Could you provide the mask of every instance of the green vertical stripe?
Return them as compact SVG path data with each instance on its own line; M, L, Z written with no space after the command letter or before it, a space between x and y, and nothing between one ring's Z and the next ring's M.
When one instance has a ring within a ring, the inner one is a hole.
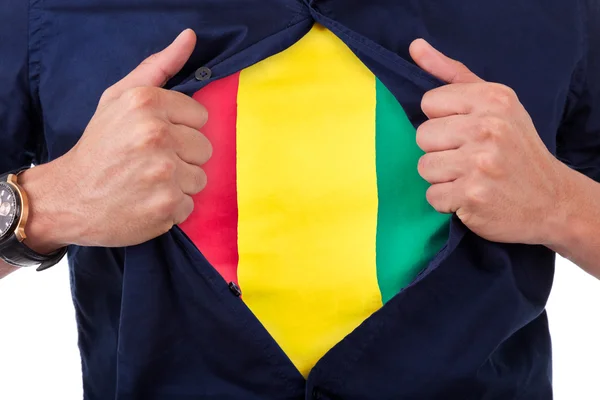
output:
M379 207L377 220L376 251L377 276L383 302L386 302L412 281L447 240L449 216L437 213L428 203L425 196L428 185L418 174L417 165L419 157L423 154L416 144L416 130L395 98L381 82L376 80L376 165Z

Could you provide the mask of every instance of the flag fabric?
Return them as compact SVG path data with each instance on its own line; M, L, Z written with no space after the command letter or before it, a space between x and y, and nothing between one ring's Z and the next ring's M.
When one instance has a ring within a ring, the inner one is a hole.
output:
M448 216L437 213L426 201L427 183L418 176L417 163L422 153L416 145L415 130L399 103L387 89L333 33L316 23L304 38L286 50L237 73L213 82L193 96L209 110L209 120L202 131L213 144L213 157L204 167L208 177L207 188L194 198L196 210L181 227L224 279L241 287L243 300L305 377L324 354L415 278L447 239Z

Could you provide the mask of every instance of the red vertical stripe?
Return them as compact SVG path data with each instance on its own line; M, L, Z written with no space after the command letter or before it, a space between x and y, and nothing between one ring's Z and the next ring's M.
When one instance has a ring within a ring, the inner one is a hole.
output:
M180 226L208 260L218 271L227 282L233 281L237 283L238 251L238 215L236 173L236 144L237 98L239 79L239 73L211 83L197 93L192 97L208 108L209 120L201 132L211 141L213 148L212 158L203 166L208 178L208 184L202 192L194 197L195 206L194 213Z

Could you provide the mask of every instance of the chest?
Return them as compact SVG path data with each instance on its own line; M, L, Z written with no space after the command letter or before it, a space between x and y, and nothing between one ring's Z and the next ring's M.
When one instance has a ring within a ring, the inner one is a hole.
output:
M459 3L447 0L432 2L379 0L367 2L352 0L299 1L295 0L253 1L248 0L155 2L141 0L125 2L89 0L75 2L70 0L50 0L32 5L31 17L36 23L31 39L38 51L31 53L31 74L37 78L34 86L43 115L49 158L60 156L75 144L92 115L103 91L122 77L148 55L166 46L178 32L189 26L195 30L199 39L196 51L182 72L168 86L194 81L190 77L197 68L206 65L232 73L290 46L307 32L315 19L327 25L346 42L397 98L405 97L416 105L422 92L402 93L406 87L400 80L423 75L408 57L408 45L414 38L423 37L449 56L460 60L485 79L506 84L514 88L530 113L543 140L552 151L555 146L555 137L566 102L571 76L580 57L580 23L575 2L565 0L491 3L470 0ZM372 69L372 62L385 66ZM398 76L398 70L406 70L402 78ZM187 88L185 84L177 87L183 91Z

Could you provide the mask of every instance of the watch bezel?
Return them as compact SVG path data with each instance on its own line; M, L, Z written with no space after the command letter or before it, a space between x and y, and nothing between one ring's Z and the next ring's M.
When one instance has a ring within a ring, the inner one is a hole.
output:
M8 228L4 234L0 234L0 244L7 239L7 238L16 233L21 219L21 199L19 193L11 183L7 181L2 181L4 182L0 182L0 187L5 188L10 191L15 200L15 216L11 224Z
M25 231L25 227L27 223L29 214L29 201L26 193L21 187L18 183L18 174L10 174L7 178L7 182L10 186L11 184L18 194L18 204L17 211L19 215L19 220L16 228L14 232L18 241L23 242L27 237Z
M25 231L25 226L26 226L29 214L29 203L28 198L24 190L20 186L18 182L18 174L9 174L4 183L10 187L15 195L16 203L16 213L15 220L7 233L0 238L0 242L11 235L9 234L14 234L19 242L23 242L27 237Z

